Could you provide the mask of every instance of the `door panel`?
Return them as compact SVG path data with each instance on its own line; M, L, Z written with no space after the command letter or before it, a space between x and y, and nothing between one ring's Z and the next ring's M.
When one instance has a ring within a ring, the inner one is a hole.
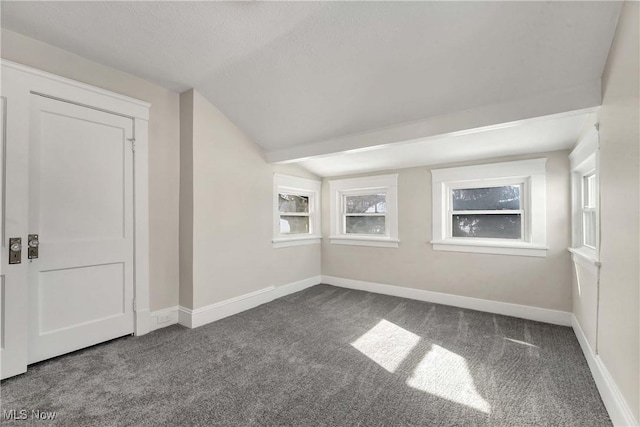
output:
M40 134L46 136L46 142L40 146L40 176L39 207L41 212L40 219L40 233L49 240L62 241L120 239L125 235L124 171L126 150L131 151L124 134L124 129L71 117L54 112L43 110L40 113Z
M41 304L39 329L42 335L48 334L80 325L96 322L126 314L125 302L126 286L123 263L116 263L104 265L47 271L40 272L40 277L38 281L40 298L47 304ZM72 294L74 298L67 298Z
M32 363L131 333L134 329L133 312L133 154L130 140L133 136L133 121L128 118L36 95L31 95L29 214L29 233L40 235L39 258L29 261L29 343L28 362Z

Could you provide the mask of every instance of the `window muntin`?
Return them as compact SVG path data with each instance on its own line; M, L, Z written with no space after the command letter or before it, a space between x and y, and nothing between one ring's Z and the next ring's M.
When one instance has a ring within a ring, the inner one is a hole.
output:
M343 194L343 234L368 235L386 235L386 193L382 192L377 192L370 194L357 194L355 195Z
M523 240L525 233L524 226L526 222L523 218L525 214L521 197L523 193L523 183L507 185L465 188L450 188L450 203L449 218L451 226L450 231L450 237L454 238L489 239L500 239Z
M582 183L582 241L583 245L593 249L596 247L596 210L597 206L596 193L596 176L595 171L583 176Z
M280 228L280 235L311 234L311 226L309 206L310 199L309 195L296 194L278 193L279 200Z

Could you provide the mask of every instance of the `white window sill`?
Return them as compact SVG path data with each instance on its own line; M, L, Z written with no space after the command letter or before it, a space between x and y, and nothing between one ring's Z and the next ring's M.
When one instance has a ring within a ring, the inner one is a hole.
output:
M482 241L456 240L433 241L429 242L433 245L433 250L459 252L495 254L519 256L542 257L546 257L548 247L533 245L521 242L504 242Z
M347 245L364 246L377 247L398 248L399 240L395 239L387 238L365 237L359 236L330 236L330 242L333 244Z
M272 239L273 248L280 248L298 246L318 244L322 243L321 242L321 237L316 235L302 235L304 236L288 237L281 237Z
M573 261L583 264L589 267L600 267L601 263L596 256L596 251L593 249L585 247L578 248L568 248L568 252L572 253L572 257Z

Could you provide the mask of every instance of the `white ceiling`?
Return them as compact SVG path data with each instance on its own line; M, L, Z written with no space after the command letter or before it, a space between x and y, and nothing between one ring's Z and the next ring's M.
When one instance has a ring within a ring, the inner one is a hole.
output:
M195 87L268 152L296 147L482 106L515 100L600 80L620 10L620 2L147 2L2 2L2 26L179 91ZM353 163L365 155L373 165L381 163L384 157L398 159L395 164L409 164L419 153L424 162L449 161L436 146L459 145L471 157L484 149L486 158L497 145L506 150L543 148L554 139L561 149L568 143L561 132L576 124L570 120L557 127L556 137L535 138L545 132L544 125L526 130L539 134L512 136L507 128L490 137L458 137L450 142L432 140L410 155L403 143L392 156L374 152L334 156L335 167L327 164L326 158L304 162L308 167L326 173L340 173L340 163ZM495 137L504 139L485 148L486 143Z
M319 176L326 177L427 165L437 165L464 161L559 150L572 148L581 134L592 129L596 121L595 112L557 117L534 119L502 127L457 135L451 135L404 143L377 146L335 154L315 157L297 162L301 166Z

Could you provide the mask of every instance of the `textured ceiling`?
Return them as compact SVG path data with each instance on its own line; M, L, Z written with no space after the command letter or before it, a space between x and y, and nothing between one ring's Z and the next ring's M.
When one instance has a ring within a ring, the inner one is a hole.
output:
M275 150L414 121L438 115L591 82L601 77L621 5L614 2L169 2L2 2L2 26L179 91L194 86L266 150Z

